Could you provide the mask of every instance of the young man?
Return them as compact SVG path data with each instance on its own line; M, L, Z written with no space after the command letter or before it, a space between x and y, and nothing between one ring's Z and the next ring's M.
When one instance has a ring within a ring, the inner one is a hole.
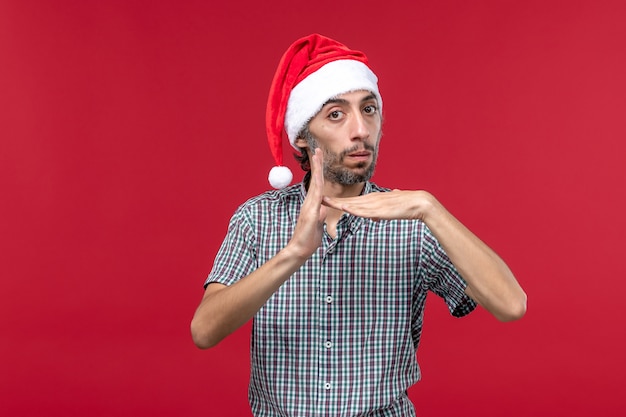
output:
M365 55L333 40L316 34L297 40L283 56L273 81L267 107L267 127L269 142L278 166L270 172L270 181L277 189L248 200L235 213L206 284L205 294L190 325L196 346L209 349L253 317L251 352L252 370L249 395L254 416L407 416L416 415L406 390L421 377L415 354L421 336L424 301L429 290L444 298L453 316L464 316L480 304L501 321L518 319L525 314L527 297L504 262L455 218L427 191L386 190L369 181L376 162L382 122L382 101L376 80ZM292 146L301 152L300 164L308 172L302 184L288 186L292 175L282 166L281 135L284 128Z

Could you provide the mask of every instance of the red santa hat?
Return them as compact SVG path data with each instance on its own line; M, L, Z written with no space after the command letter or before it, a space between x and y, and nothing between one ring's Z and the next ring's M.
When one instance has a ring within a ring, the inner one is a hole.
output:
M348 92L363 90L369 91L376 95L380 111L382 111L382 102L377 83L378 79L368 66L368 60L364 53L351 49L332 39L317 34L313 34L295 41L282 56L271 85L266 112L266 128L269 145L276 163L269 175L269 182L275 188L280 189L290 184L293 176L289 168L283 165L282 134L284 129L291 144L296 150L295 141L298 135L306 125L321 109L328 100Z

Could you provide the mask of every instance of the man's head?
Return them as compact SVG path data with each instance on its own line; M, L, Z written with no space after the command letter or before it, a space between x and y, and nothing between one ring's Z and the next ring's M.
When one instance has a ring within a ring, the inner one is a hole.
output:
M324 157L324 177L328 181L344 185L351 185L369 180L374 173L378 152L378 145L382 135L381 126L382 119L379 110L376 96L369 91L357 91L339 95L325 103L321 110L314 116L300 133L294 143L301 153L295 156L304 171L310 171L309 158L316 148L322 148Z
M381 120L382 101L378 88L376 75L369 68L366 56L360 51L351 50L341 43L314 33L298 40L291 45L281 59L273 80L268 101L266 117L266 126L268 141L277 165L270 173L269 181L276 188L282 188L291 182L291 174L287 168L282 166L282 133L284 129L292 146L298 151L300 147L296 142L306 127L314 139L322 140L314 131L314 121L326 107L347 93L361 92L375 101L377 120ZM367 139L350 153L344 155L344 159L354 160L365 157L364 153L371 152L372 166L375 161L375 152L362 150L372 143L377 145L380 133L375 133L373 138L371 132ZM363 106L356 112L351 114L362 116L373 107ZM350 150L352 145L336 152L341 159L341 153ZM360 157L357 152L363 153ZM322 148L326 149L325 143Z

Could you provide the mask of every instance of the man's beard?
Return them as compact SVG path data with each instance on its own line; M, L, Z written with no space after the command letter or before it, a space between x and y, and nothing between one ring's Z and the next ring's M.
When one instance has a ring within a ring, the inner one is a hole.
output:
M364 172L358 173L354 172L350 169L343 166L343 160L345 156L353 152L357 151L361 148L358 144L351 148L337 154L325 149L323 153L324 179L332 182L344 185L351 185L361 183L369 180L374 174L377 159L378 149L368 143L364 143L363 148L371 152L373 157L368 167L366 162L357 163L357 168L363 168L367 166ZM303 133L303 137L307 142L310 152L313 153L319 147L317 139L311 133L307 128ZM380 138L380 134L377 142Z

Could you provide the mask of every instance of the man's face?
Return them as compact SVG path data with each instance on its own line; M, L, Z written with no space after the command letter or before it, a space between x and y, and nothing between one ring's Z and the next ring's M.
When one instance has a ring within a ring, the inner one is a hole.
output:
M324 176L327 181L345 185L357 184L369 180L373 174L375 168L381 134L381 118L376 97L368 91L358 91L343 94L327 102L316 116L310 121L304 138L298 138L296 143L301 147L306 147L311 151L318 147L322 149L324 156Z

